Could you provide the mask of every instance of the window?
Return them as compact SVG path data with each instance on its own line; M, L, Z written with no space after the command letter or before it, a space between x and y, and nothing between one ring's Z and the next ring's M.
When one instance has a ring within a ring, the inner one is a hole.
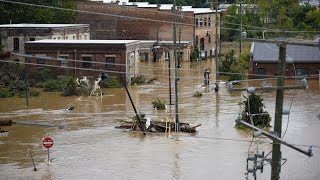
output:
M207 18L205 16L204 21L204 26L207 26Z
M205 46L204 48L204 41L205 43L204 38L201 38L200 41L200 50L204 50Z
M200 18L200 27L202 27L203 23L202 18Z
M261 78L262 79L266 77L265 74L266 76L266 72L265 68L258 68L258 78Z
M82 40L82 35L79 35L79 39Z
M45 59L43 58L36 58L37 64L45 64ZM37 54L35 56L40 57L44 57L47 55L45 54Z
M208 17L208 26L211 26L211 17Z
M83 68L91 68L92 64L91 62L92 58L91 56L86 56L82 57L82 60L87 62L83 62L82 64Z
M198 27L198 18L196 18L195 21L195 26Z
M115 68L115 57L106 57L106 68L113 69Z
M35 38L31 38L28 40L32 41L35 41Z
M68 36L66 36L65 38L67 41L68 37Z
M87 35L86 34L84 39L86 40L87 39Z
M59 55L60 61L59 60L60 66L65 67L69 66L68 65L68 61L66 60L70 57L67 55Z
M165 61L169 61L170 59L170 52L169 51L165 51Z
M307 76L308 74L308 69L306 68L297 68L296 71L296 76Z
M208 35L208 43L211 43L211 37L212 36Z
M14 45L13 43L14 47L14 50L19 50L19 38L13 38L13 41Z
M76 38L76 36L73 36L73 40L77 39Z

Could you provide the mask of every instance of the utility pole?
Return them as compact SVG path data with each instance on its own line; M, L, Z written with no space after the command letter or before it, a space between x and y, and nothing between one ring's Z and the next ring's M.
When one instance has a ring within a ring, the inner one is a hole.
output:
M240 55L242 52L242 2L238 2L240 3Z
M173 32L174 50L174 59L175 65L174 70L175 88L175 132L178 132L179 130L179 124L178 107L178 93L177 86L178 88L177 81L178 81L177 74L177 52L176 35L176 14L177 16L176 9L176 0L173 0L173 12L174 12L173 16L174 20L173 27Z
M275 113L274 130L281 139L282 120L283 106L284 93L284 89L282 88L278 88L276 91L276 102ZM281 162L281 148L280 144L275 143L273 144L272 153L272 164L271 162L272 169L271 180L279 180L280 178ZM284 85L285 68L286 64L286 46L285 42L282 41L279 45L279 57L278 72L277 85L278 87L283 87Z
M218 0L216 0L215 13L215 46L216 44L215 50L216 66L216 79L217 79L219 75L218 70L219 72L219 61L218 46L219 48L218 43ZM212 3L214 3L213 0L212 1Z
M179 48L178 63L177 68L180 68L181 52L181 23L179 26L179 45L178 43ZM182 21L182 8L181 3L179 7L180 19L180 24Z

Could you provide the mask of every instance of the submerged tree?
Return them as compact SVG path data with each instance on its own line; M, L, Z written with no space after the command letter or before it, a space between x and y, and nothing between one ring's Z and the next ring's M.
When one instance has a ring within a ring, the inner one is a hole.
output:
M242 118L244 121L251 124L251 120L250 117L252 118L253 124L254 125L261 128L270 127L271 116L270 116L268 112L263 109L265 107L263 103L263 99L261 96L254 93L251 93L248 98L244 96L246 100L241 103L241 105L244 105L245 107L241 114ZM237 122L236 127L241 128L241 124Z

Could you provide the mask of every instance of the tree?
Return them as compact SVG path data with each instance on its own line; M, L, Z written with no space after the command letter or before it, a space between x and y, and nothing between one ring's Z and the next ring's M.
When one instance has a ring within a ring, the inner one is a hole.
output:
M8 3L0 2L0 9L1 13L0 20L0 24L8 24L11 20L13 24L14 23L71 23L75 20L76 16L76 12L69 11L65 10L61 10L38 7L23 5ZM28 3L49 6L54 6L69 9L76 9L76 5L74 0L57 1L41 0L25 0L24 3Z
M228 79L229 81L245 79L244 78L249 66L249 54L247 53L242 53L238 59L235 57L235 52L233 49L226 54L224 59L222 59L219 69L219 71L224 72L230 72L229 79Z
M241 115L243 120L246 122L251 124L251 120L249 114L254 114L256 115L252 116L252 120L255 126L257 126L261 128L270 127L270 125L271 117L267 111L264 111L264 107L265 107L263 103L263 99L260 95L253 93L251 93L248 97L244 96L245 100L240 104L245 106L243 110ZM236 127L241 127L240 123L238 123L237 122Z

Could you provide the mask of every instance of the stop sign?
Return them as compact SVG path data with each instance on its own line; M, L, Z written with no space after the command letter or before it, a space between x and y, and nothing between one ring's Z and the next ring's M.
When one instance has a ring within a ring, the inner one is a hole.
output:
M53 145L53 140L51 138L47 137L48 138L44 138L42 142L42 145L46 148L51 148Z

